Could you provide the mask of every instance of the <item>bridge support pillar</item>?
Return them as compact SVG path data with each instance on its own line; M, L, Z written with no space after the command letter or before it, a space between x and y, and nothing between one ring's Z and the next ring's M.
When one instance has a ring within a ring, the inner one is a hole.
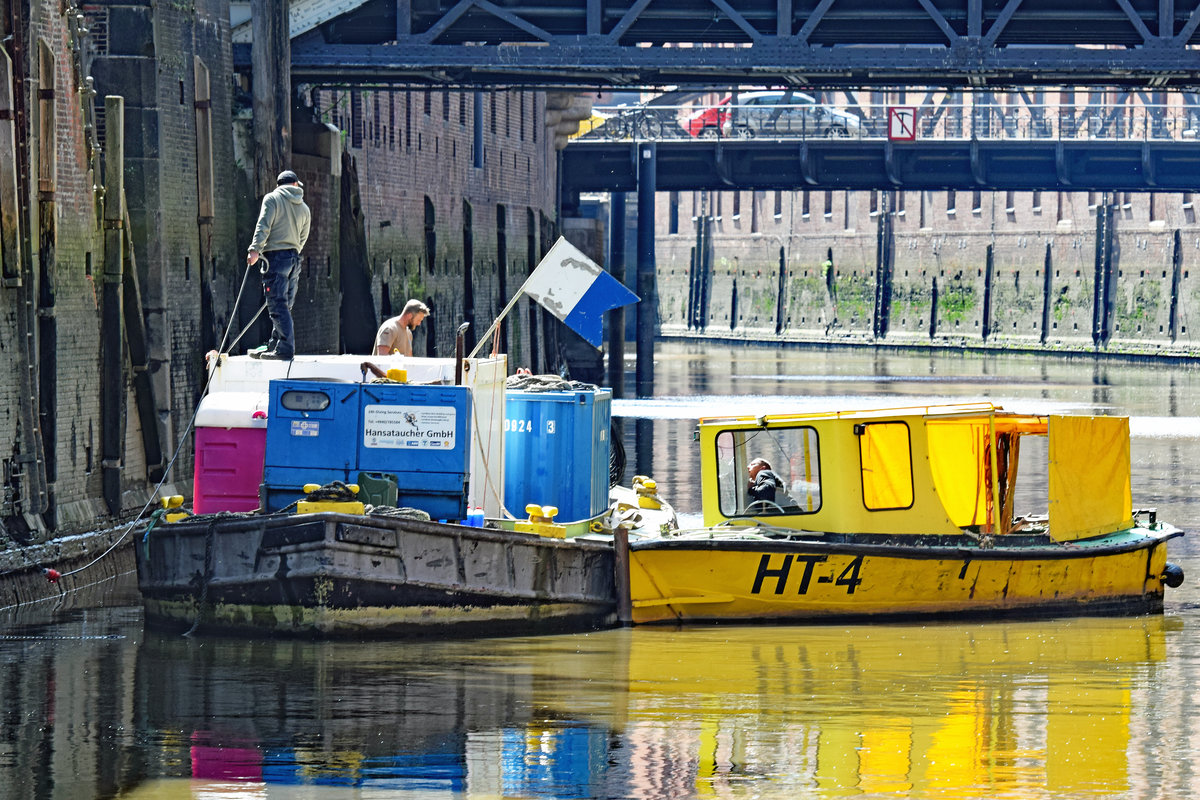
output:
M653 361L656 327L657 297L656 286L655 237L656 153L656 145L650 141L637 145L638 177L637 239L638 244L637 263L637 292L641 301L637 304L636 381L636 397L648 397L653 395L654 373Z
M626 269L626 193L617 191L610 193L609 247L608 269L614 278L624 284ZM624 397L625 310L623 306L609 311L608 352L608 380L614 399Z

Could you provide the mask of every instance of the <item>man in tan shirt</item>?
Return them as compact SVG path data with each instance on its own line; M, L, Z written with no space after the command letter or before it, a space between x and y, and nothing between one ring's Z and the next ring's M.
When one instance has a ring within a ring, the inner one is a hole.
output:
M400 315L387 319L378 330L373 351L375 355L385 355L398 354L412 357L413 330L421 324L430 311L424 303L415 299L409 299Z

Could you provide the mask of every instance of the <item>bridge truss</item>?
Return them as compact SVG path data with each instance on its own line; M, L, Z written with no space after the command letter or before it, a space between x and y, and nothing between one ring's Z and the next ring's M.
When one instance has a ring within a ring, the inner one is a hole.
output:
M690 0L306 0L331 7L330 16L292 40L292 80L347 85L416 84L448 86L532 86L536 87L794 85L831 88L924 85L951 87L993 87L1087 85L1190 89L1200 87L1200 0ZM238 59L249 61L244 45Z

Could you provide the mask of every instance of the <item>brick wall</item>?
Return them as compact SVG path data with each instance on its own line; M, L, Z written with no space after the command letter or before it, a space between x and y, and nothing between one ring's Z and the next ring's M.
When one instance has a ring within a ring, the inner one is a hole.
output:
M551 242L541 233L542 220L555 217L556 159L544 126L545 98L543 93L517 91L480 93L449 91L341 91L314 92L314 116L343 130L345 148L355 162L365 227L368 264L376 322L400 312L409 297L428 302L434 313L416 333L414 347L417 354L453 355L455 331L461 321L471 321L468 342L482 336ZM505 334L512 365L526 365L532 362L529 302L523 299L507 318ZM475 153L475 124L480 111L482 152ZM532 235L534 259L528 259Z

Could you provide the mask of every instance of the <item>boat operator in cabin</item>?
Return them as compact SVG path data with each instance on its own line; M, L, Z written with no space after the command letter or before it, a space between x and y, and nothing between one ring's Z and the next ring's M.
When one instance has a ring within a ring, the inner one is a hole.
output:
M401 314L384 321L378 330L373 351L373 355L386 355L397 354L409 357L413 355L412 350L413 332L431 312L428 306L419 300L410 299L406 304Z
M748 487L749 495L752 501L762 500L776 503L776 492L783 487L783 482L772 469L770 464L764 458L755 458L748 464L749 483Z

